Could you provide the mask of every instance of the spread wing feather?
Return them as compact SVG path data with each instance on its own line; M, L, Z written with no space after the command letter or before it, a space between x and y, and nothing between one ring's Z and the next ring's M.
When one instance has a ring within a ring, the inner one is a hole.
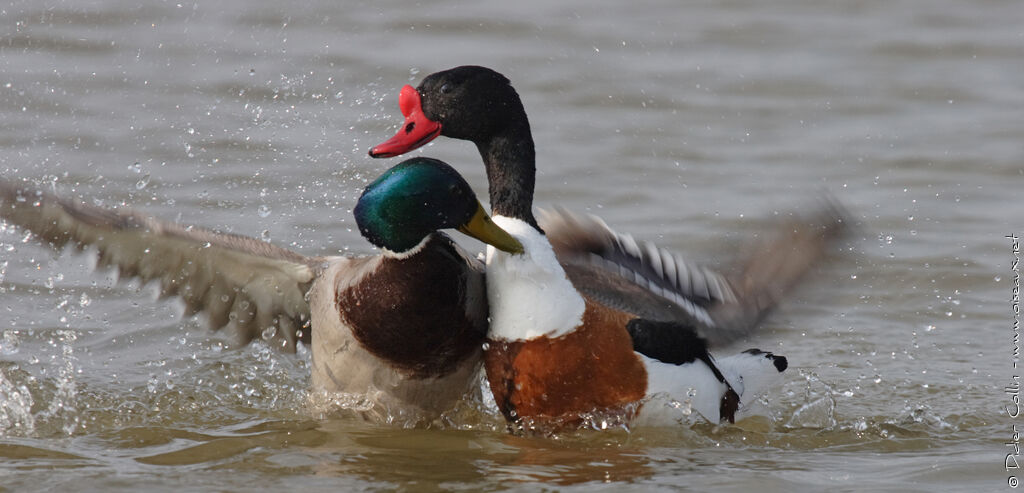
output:
M693 326L713 346L725 345L748 335L762 318L776 306L782 298L826 251L831 241L841 236L846 223L844 211L833 201L824 199L824 205L810 216L797 216L777 227L775 232L747 245L734 273L724 274L649 242L637 241L631 235L615 232L601 219L591 215L577 215L561 209L539 211L539 221L571 281L581 292L609 306L655 321L673 321Z
M37 237L58 249L69 243L79 249L91 247L98 251L98 265L117 267L120 278L139 278L143 282L158 281L162 296L178 296L184 301L187 315L205 312L211 328L215 330L227 327L244 342L261 337L286 350L294 350L296 340L309 337L310 310L306 294L323 263L323 259L306 257L253 238L168 222L123 209L111 210L68 200L31 188L0 179L0 218L31 232Z

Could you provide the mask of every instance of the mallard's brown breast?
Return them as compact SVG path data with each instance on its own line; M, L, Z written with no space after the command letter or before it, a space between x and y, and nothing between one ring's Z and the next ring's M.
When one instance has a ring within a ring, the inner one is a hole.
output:
M436 235L420 252L405 258L384 258L376 269L354 285L339 291L335 299L341 318L352 330L353 335L366 350L414 378L423 378L443 376L454 370L464 359L479 349L486 333L486 320L472 320L469 313L486 313L486 310L467 309L467 303L480 303L486 296L467 296L471 276L480 276L455 249L455 245L446 237ZM471 285L483 287L483 282L475 282Z

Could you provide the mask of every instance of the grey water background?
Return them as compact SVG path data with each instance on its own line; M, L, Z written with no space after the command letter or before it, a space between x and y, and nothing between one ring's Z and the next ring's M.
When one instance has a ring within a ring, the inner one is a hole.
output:
M510 437L492 412L468 405L432 430L413 430L312 413L307 407L308 354L282 355L258 344L236 349L196 318L182 318L180 305L90 266L90 256L52 252L15 227L0 228L0 491L142 489L173 490L307 489L528 490L989 491L1008 489L1015 472L1004 467L1016 422L1005 412L1014 395L1003 390L1015 377L1012 242L1004 236L1024 234L1020 196L1024 182L1024 10L1018 2L933 0L617 2L279 2L230 0L221 2L27 1L0 5L0 174L92 203L138 209L154 216L262 238L306 254L372 253L355 229L350 211L363 185L397 160L372 161L365 152L398 129L397 90L433 71L463 64L484 64L509 75L526 104L538 149L537 204L597 213L613 226L712 263L727 263L737 244L827 191L843 203L859 224L849 245L835 251L813 281L766 321L760 334L732 349L758 346L790 357L787 384L767 399L768 416L733 426L577 433L556 437ZM442 139L418 152L455 164L485 198L486 180L472 144Z

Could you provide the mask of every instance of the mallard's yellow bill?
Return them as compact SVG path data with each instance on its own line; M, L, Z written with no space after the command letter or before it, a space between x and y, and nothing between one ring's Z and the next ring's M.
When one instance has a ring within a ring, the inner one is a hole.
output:
M514 254L520 254L524 252L522 244L503 229L496 225L478 202L478 208L468 223L464 224L458 228L461 232L478 239L499 249Z

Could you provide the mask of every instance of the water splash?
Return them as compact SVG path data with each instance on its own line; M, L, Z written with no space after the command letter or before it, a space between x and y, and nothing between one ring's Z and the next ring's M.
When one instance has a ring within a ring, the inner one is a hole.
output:
M0 405L0 436L5 436L10 434L22 436L28 436L34 434L36 429L36 421L32 411L34 400L26 385L13 382L7 378L4 371L0 368L0 401L4 405Z
M81 418L76 407L76 397L78 393L77 383L75 379L77 359L74 354L73 347L74 343L77 339L77 334L71 330L58 330L56 339L51 340L51 345L58 346L60 350L60 356L62 365L58 367L58 377L55 382L56 386L55 393L52 400L46 410L40 413L40 417L57 419L61 424L62 431L68 435L72 435L79 427L81 423Z
M945 420L928 405L908 406L900 412L900 416L896 419L892 420L890 424L907 425L922 424L934 429L941 430L954 430L956 427Z
M822 381L817 375L812 372L801 369L799 373L805 378L806 384L804 403L797 408L783 427L792 429L801 428L824 429L834 429L837 425L837 420L835 416L836 401L834 396L836 392L832 386ZM819 386L824 387L823 391L814 389Z
M0 339L0 355L6 356L10 356L18 353L20 340L17 331L11 330L5 330L2 339ZM4 402L1 399L0 402Z

